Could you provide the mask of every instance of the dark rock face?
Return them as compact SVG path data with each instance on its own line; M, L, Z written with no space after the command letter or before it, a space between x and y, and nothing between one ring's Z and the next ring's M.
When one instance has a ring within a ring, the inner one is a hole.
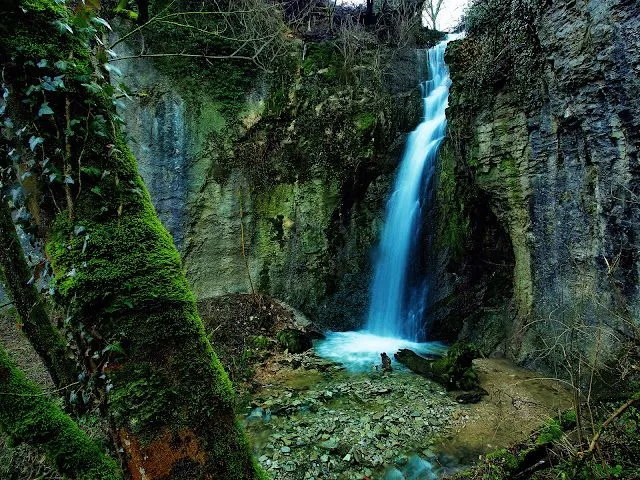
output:
M475 42L472 37L450 50L454 81L450 113L453 119L448 146L454 150L457 190L466 197L465 211L472 223L463 246L477 258L455 262L449 249L440 250L440 290L432 331L444 337L451 334L442 323L457 311L463 314L453 321L462 337L479 339L494 350L531 364L552 367L559 354L552 345L574 342L590 356L596 347L611 352L618 348L640 312L639 282L640 170L638 155L640 144L640 10L637 1L549 2L543 9L534 35L540 68L527 90L530 95L524 96L507 82L486 93L489 99L475 109L466 108L471 94L469 78L465 78L463 52ZM503 290L503 308L490 307L482 294L496 277L505 279L505 269L496 266L511 263L511 286ZM504 243L511 251L493 250L477 231L481 228L493 231L494 244ZM475 313L464 310L461 295L466 290L465 302L476 295ZM478 275L472 265L479 257L487 262L486 275ZM570 327L578 322L584 327L577 332ZM455 141L463 143L463 148L454 149ZM480 211L482 218L472 217Z

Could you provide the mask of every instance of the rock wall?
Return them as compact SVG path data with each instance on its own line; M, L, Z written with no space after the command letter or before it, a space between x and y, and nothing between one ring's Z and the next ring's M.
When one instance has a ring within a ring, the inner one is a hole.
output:
M208 88L206 68L188 73L190 78L199 77L195 86L160 64L138 59L118 63L133 95L123 111L129 140L161 220L172 234L182 253L187 276L198 298L257 290L289 303L328 328L347 328L359 326L363 320L371 271L370 253L377 240L393 171L398 161L405 133L416 124L420 114L419 74L425 53L407 49L388 57L383 83L372 83L359 77L345 77L333 47L323 42L292 48L292 57L284 71L256 77L242 97L230 106L223 86ZM117 53L126 57L138 48L119 43Z
M638 156L640 145L640 9L638 2L612 0L556 1L542 2L530 40L532 55L514 53L510 60L516 72L505 80L490 62L495 57L483 57L490 34L472 35L451 47L447 58L453 73L449 140L441 160L438 236L440 240L438 301L432 315L432 334L447 339L460 336L476 340L487 349L542 368L557 366L562 355L558 346L577 345L587 359L601 351L604 362L637 332L639 308L640 166ZM497 36L497 51L507 51L509 42L519 42L518 38ZM528 81L517 83L517 74L529 74ZM530 72L522 72L522 65L535 65ZM463 260L454 252L464 250ZM460 215L452 220L451 211Z

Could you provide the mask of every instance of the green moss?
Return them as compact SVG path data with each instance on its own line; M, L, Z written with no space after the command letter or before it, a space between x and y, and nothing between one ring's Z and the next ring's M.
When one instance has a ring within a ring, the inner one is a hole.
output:
M356 126L359 131L365 131L370 130L374 126L376 121L376 115L370 112L362 112L357 115L355 119Z
M301 64L301 68L306 75L317 73L320 70L327 69L326 74L327 78L334 78L340 66L340 60L336 50L335 45L332 41L326 41L322 42L316 42L308 44L305 57Z
M288 328L277 333L276 338L282 347L292 353L301 353L311 348L311 340L309 336L303 332L298 330Z
M540 429L539 434L536 439L536 444L541 445L551 443L560 439L563 435L563 431L559 422L555 418L546 425Z
M467 240L470 234L470 221L465 209L464 194L459 191L456 179L455 159L451 147L446 143L439 151L439 167L436 197L438 224L440 228L436 236L436 248L448 248L455 261L463 257Z
M571 409L562 413L561 417L560 418L560 423L564 429L568 428L576 424L577 422L577 416L575 410Z
M0 394L2 398L0 405L0 428L13 444L24 442L40 447L61 473L78 480L118 480L123 478L115 462L97 445L47 396L37 387L26 379L9 359L7 354L0 346Z

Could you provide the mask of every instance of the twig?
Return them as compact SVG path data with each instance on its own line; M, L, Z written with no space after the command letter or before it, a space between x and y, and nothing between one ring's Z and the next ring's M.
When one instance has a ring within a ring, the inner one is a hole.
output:
M29 394L11 393L5 392L7 393L0 393L0 395L8 396L29 397L37 397L49 395L64 390L68 389L70 387L80 384L80 382L78 381L59 388L57 389L36 394Z
M588 451L578 453L581 456L591 454L596 447L596 445L604 430L615 420L634 404L640 401L640 391L632 398L622 405L604 422L600 428L594 435L590 443Z

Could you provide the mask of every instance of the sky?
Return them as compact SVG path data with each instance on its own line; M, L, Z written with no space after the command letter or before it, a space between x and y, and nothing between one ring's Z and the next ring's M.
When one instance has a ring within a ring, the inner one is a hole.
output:
M468 0L444 0L437 21L439 29L446 31L453 28L457 25L457 22L463 13ZM356 4L365 3L365 0L338 0L338 3L351 4Z
M437 20L439 29L445 31L453 28L458 25L456 24L464 12L464 8L468 2L467 0L444 0L441 10Z

